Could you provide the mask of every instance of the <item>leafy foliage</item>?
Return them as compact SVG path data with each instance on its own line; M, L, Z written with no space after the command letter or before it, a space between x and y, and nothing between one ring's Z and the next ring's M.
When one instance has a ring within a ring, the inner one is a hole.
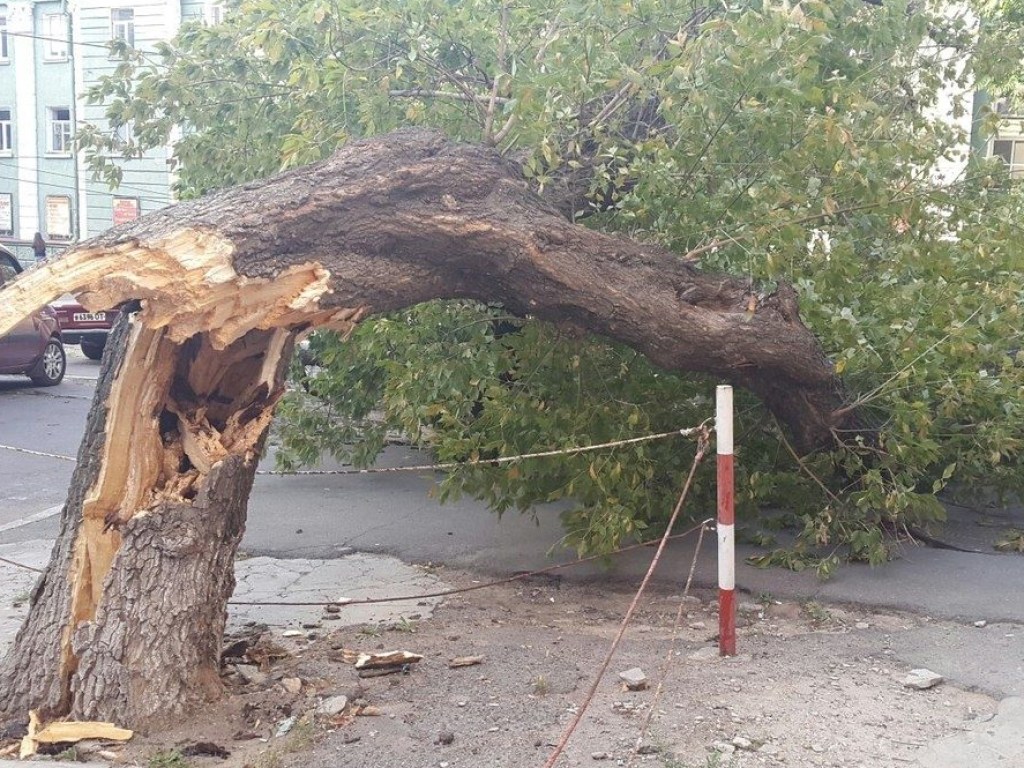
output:
M765 291L784 278L798 287L803 314L844 376L868 430L861 435L838 435L835 451L796 458L777 425L754 400L742 400L739 421L740 502L748 515L764 505L783 506L801 531L797 547L767 555L764 561L832 570L839 554L879 562L899 525L924 525L944 515L935 495L951 484L1021 490L1024 370L1019 344L1024 275L1020 243L1021 193L997 163L963 156L970 132L992 127L991 115L971 126L969 84L1003 82L1020 58L1020 29L1009 16L990 16L980 36L970 14L943 13L907 0L701 3L685 0L589 1L410 0L380 4L357 0L242 0L218 27L188 26L152 60L128 49L117 72L92 91L116 125L134 121L132 151L163 141L179 126L180 195L189 196L321 158L348 139L408 125L432 125L460 138L491 143L514 156L541 191L582 178L590 185L586 222L699 256L705 268L743 274ZM505 318L501 308L453 301L428 304L363 324L346 342L318 333L311 342L320 365L295 369L297 392L282 408L283 464L309 463L325 451L363 465L373 461L391 430L400 430L446 459L476 458L597 442L694 425L709 415L711 382L664 373L627 349L527 318ZM563 460L462 468L443 481L441 495L473 494L500 511L571 498L567 541L582 550L605 550L664 521L691 460L680 441L664 441ZM94 169L115 179L107 146L93 139Z

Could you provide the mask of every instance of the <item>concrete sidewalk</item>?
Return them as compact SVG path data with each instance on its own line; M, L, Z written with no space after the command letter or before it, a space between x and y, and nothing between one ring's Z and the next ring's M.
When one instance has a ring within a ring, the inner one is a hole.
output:
M1024 628L1020 624L1022 592L1020 588L1004 590L993 603L983 591L978 580L1006 578L1006 569L1016 567L1016 559L930 550L913 550L905 559L876 570L854 566L842 568L834 581L821 583L809 575L741 566L739 584L754 593L769 592L775 598L834 600L909 609L919 613L964 617L959 626L946 623L925 624L908 635L893 657L908 668L922 666L940 671L952 684L1003 699L997 714L986 722L979 722L922 748L916 764L920 768L1024 768ZM236 601L329 601L350 598L411 595L445 588L443 583L427 569L411 566L391 556L353 553L334 559L252 557L238 560ZM325 620L320 607L272 606L232 606L229 623L235 627L250 621L264 622L280 630L298 630ZM28 608L23 602L38 574L7 569L0 583L0 646L7 646ZM426 618L440 601L436 598L345 608L341 620L346 624L394 621L414 613ZM644 571L652 550L644 549L622 556L611 574L589 567L579 572L566 570L569 579L632 581ZM45 567L52 542L34 540L0 546L1 556L35 567ZM660 581L682 584L692 555L692 542L678 542L658 576ZM709 537L700 561L701 579L710 585L713 579L713 538ZM520 568L546 564L543 558L521 553ZM973 626L978 617L988 620L986 627ZM46 759L46 765L61 768L61 764ZM0 768L14 763L0 760Z

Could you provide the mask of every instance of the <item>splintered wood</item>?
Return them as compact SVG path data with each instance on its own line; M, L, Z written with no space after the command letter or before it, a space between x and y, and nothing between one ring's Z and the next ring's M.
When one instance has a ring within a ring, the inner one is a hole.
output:
M113 723L93 721L55 721L40 729L41 722L36 711L32 710L29 714L28 732L22 739L18 756L23 759L33 756L37 752L39 744L74 743L88 739L95 739L107 741L127 741L133 737L133 731L115 726Z
M420 662L424 656L406 651L395 651L375 653L361 652L349 649L339 649L331 654L330 660L354 665L360 677L373 677L387 675L407 671L410 665Z
M247 464L257 461L256 450L283 390L276 377L297 334L287 329L252 330L222 351L204 334L180 344L173 340L166 328L151 328L132 315L125 356L111 384L100 474L83 501L83 519L74 547L70 570L72 626L77 628L94 617L102 596L103 584L122 543L121 528L131 520L169 503L189 503L197 497L207 479L228 456L241 456ZM72 671L77 665L70 632L62 642L62 665Z
M74 293L89 310L101 311L136 298L142 302L141 321L148 327L166 329L168 339L180 344L197 334L208 334L214 348L224 349L253 329L288 328L320 326L348 333L367 313L367 306L323 308L319 300L330 292L330 272L315 262L290 265L271 280L238 275L232 264L233 244L214 233L194 228L185 228L143 244L133 240L110 246L73 249L60 258L23 274L4 288L5 302L0 308L0 336L48 302L65 293Z

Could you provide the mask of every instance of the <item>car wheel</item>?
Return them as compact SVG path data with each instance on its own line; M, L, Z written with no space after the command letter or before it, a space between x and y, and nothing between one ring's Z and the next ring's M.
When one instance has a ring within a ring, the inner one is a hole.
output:
M104 344L88 343L83 341L80 346L83 353L89 360L100 360L103 354Z
M48 342L40 361L28 375L36 385L45 386L54 386L60 383L64 377L66 370L66 357L62 344L59 339L51 338Z

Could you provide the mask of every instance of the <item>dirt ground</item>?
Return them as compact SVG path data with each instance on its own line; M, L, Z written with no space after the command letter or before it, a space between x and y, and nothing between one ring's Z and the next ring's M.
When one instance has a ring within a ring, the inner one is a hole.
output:
M98 754L99 745L83 744L78 756L157 768L208 768L324 768L342 765L398 768L541 767L585 695L632 596L631 585L574 585L539 579L448 597L429 619L418 620L414 614L391 626L337 626L344 622L330 619L286 638L280 631L264 636L249 652L251 660L262 661L267 679L247 684L229 664L224 668L230 696L174 730L138 735L125 748ZM688 768L715 766L883 766L913 764L919 747L996 711L993 698L945 683L929 690L910 690L901 684L910 667L899 659L900 634L930 621L926 618L849 607L779 603L767 595L742 605L737 658L718 659L715 641L717 619L710 593L688 598L673 648L673 633L681 594L655 589L647 595L559 766L643 765ZM425 657L402 673L361 679L343 649L361 651L406 650ZM647 690L626 691L618 673L639 666L651 681ZM314 713L321 700L339 693L348 697L347 709L333 717ZM226 758L178 755L198 742L210 742L230 752ZM470 585L477 576L445 570L440 575L450 585ZM479 665L449 668L452 657L484 656Z

